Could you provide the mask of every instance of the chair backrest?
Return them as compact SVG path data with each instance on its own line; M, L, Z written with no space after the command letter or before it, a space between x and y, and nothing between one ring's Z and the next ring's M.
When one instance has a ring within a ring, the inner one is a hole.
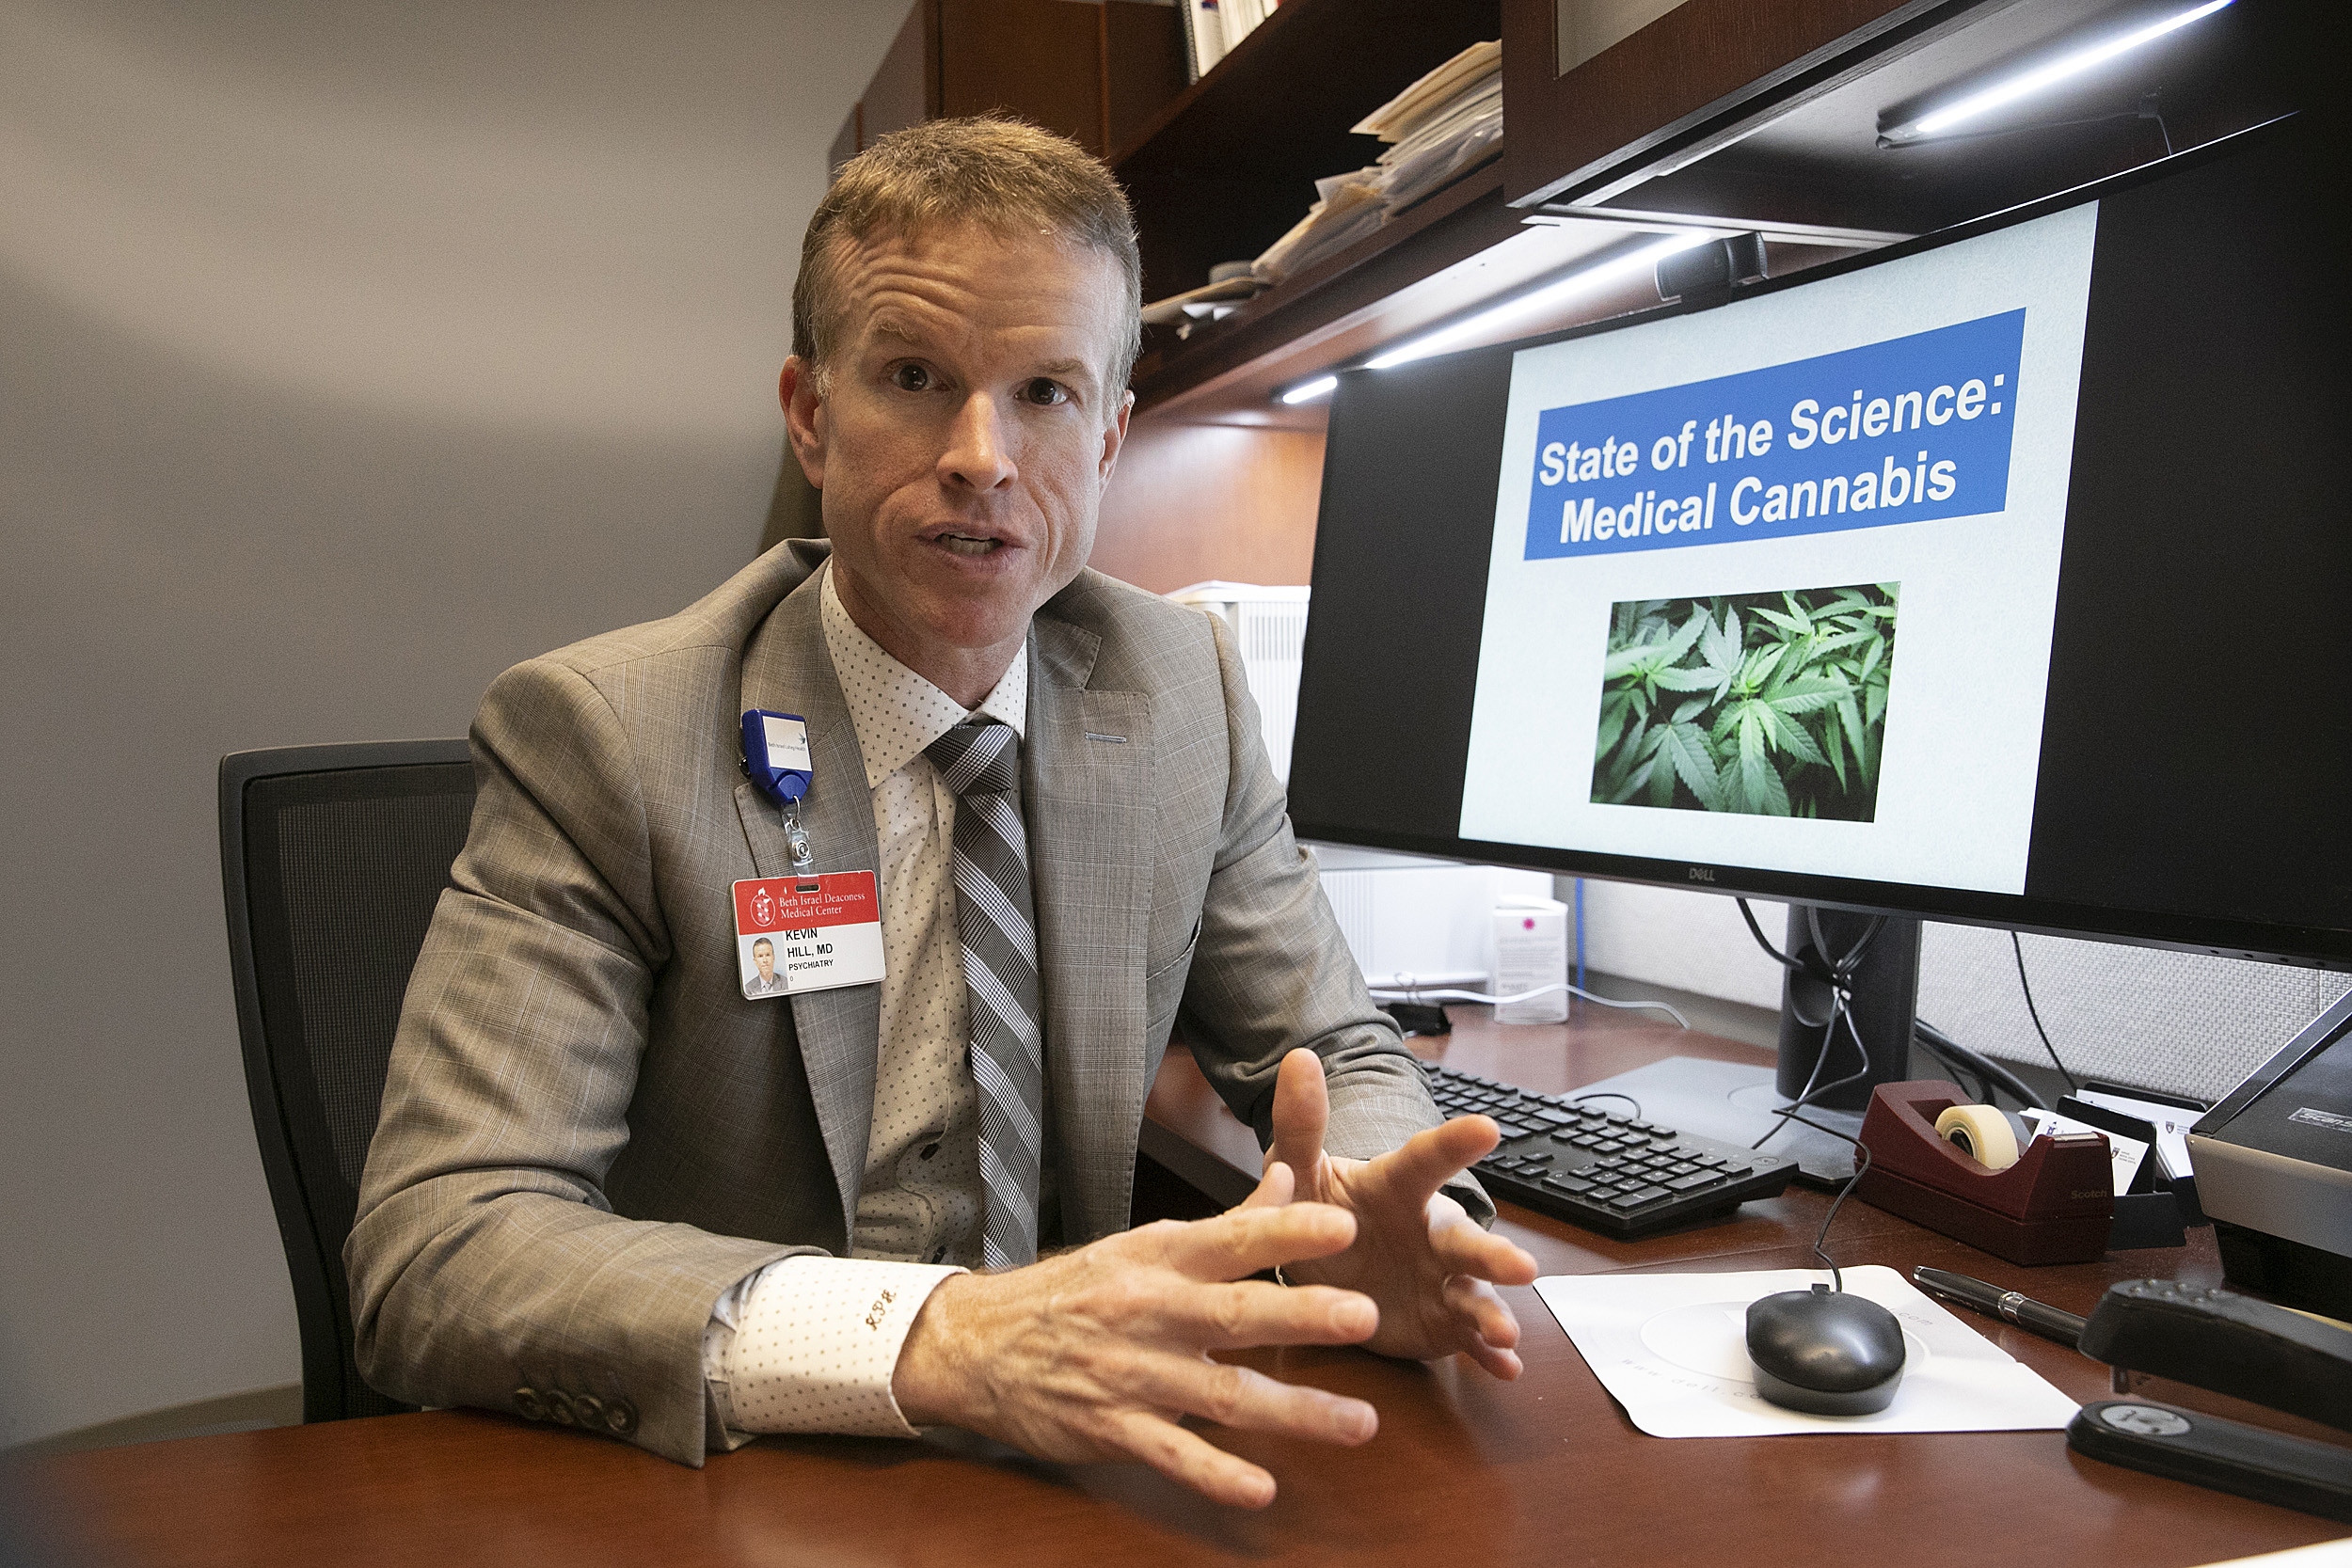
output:
M475 791L468 744L458 739L286 748L230 754L219 765L222 866L233 979L246 1082L258 1142L289 1265L302 1342L306 1421L409 1410L370 1388L358 1372L342 1247L355 1219L358 1186L374 1127L405 990L436 905L466 835Z

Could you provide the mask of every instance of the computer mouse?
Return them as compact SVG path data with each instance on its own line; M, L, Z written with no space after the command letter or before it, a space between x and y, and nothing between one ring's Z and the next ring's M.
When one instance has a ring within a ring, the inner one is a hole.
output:
M1894 1314L1873 1301L1817 1284L1810 1289L1766 1295L1748 1306L1745 1341L1759 1393L1770 1402L1804 1413L1838 1416L1871 1414L1888 1407L1900 1383L1906 1358L1903 1333Z

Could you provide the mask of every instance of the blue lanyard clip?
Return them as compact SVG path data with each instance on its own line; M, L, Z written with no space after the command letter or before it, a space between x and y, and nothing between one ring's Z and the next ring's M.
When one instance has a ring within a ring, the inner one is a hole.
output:
M745 769L753 784L781 806L800 800L812 784L813 766L804 720L797 715L755 709L744 711L741 720L742 748Z

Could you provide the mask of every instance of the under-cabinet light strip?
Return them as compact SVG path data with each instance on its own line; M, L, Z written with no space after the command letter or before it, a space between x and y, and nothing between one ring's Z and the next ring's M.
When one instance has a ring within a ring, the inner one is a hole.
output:
M1567 299L1593 291L1645 268L1652 268L1663 258L1717 237L1713 230L1679 230L1648 245L1606 259L1383 352L1364 362L1364 368L1380 370L1429 356L1489 333L1505 319L1561 304ZM1327 395L1337 385L1336 375L1324 374L1281 392L1281 403L1295 405Z
M1295 405L1313 401L1328 394L1337 387L1337 377L1333 374L1324 374L1288 389L1280 394L1280 401L1287 405Z
M1976 118L2073 77L2128 52L2143 46L2231 5L2233 0L2207 0L2151 24L2063 56L1994 84L1948 104L1882 132L1883 142L1899 144L1942 134Z

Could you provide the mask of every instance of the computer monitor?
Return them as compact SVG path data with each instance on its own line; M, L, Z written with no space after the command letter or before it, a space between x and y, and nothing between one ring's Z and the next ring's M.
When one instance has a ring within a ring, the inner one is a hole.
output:
M2063 196L1799 275L1542 339L1341 377L1331 410L1289 795L1301 837L1778 899L1844 913L1968 923L2352 970L2352 463L2347 463L2346 260L2332 239L2340 160L2292 119ZM1896 943L1897 1012L1867 1077L1905 1076L1911 1005Z

